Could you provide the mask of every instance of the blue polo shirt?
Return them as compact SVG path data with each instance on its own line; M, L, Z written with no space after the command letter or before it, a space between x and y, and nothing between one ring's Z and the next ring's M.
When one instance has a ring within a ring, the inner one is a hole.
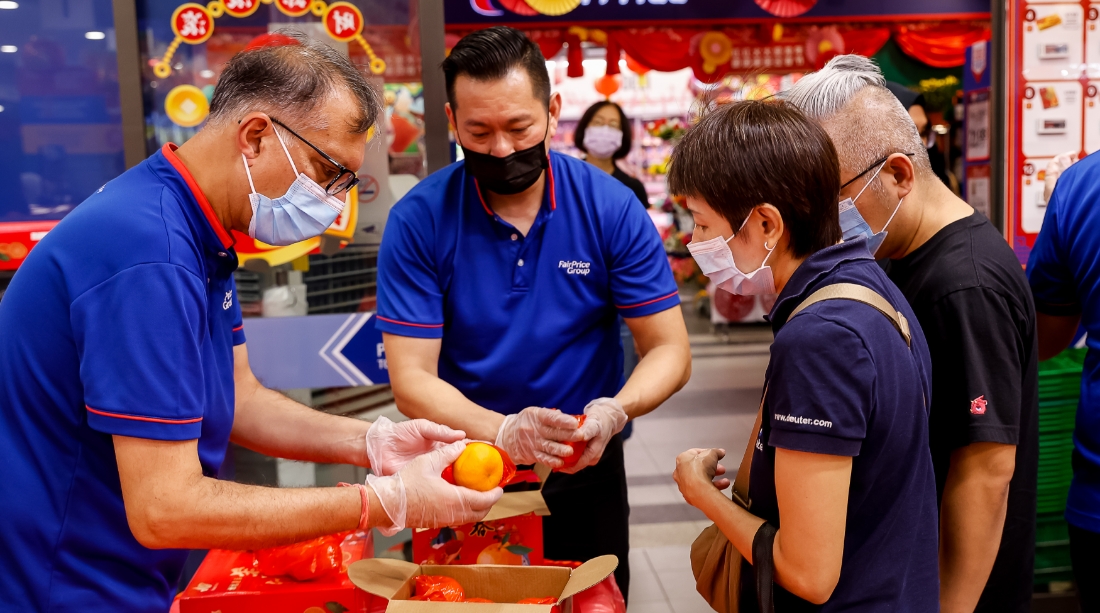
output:
M430 176L414 188L390 212L379 256L377 329L394 335L442 339L438 375L478 405L507 415L531 406L544 406L577 415L591 399L617 394L623 383L623 358L617 315L633 319L679 306L677 289L656 228L631 191L607 173L570 157L552 151L543 204L526 236L495 214L483 199L475 181L460 161Z
M227 448L234 412L233 346L245 342L232 273L238 264L229 237L171 145L104 186L63 219L31 252L14 277L0 304L0 464L4 469L0 491L0 611L168 611L187 551L146 549L135 540L127 524L111 435L171 441L198 440L198 453L205 475L216 476Z
M818 607L775 586L775 610L790 611L930 612L938 610L938 521L935 478L929 446L927 399L932 398L930 352L916 317L900 291L871 258L864 237L817 251L800 265L781 292L769 316L775 335L766 377L768 387L763 421L751 469L750 486L751 512L782 529L775 487L775 448L853 458L840 579L829 601ZM903 314L910 325L911 349L889 319L869 305L847 299L814 303L788 322L792 311L819 288L838 283L853 283L875 290ZM743 585L754 585L751 574L745 575ZM741 590L754 600L753 590ZM744 604L742 610L757 610Z
M1100 168L1100 155L1090 155L1071 167L1061 175L1047 207L1041 231L1026 266L1037 312L1055 316L1079 316L1087 334L1087 348L1074 433L1074 473L1067 501L1066 518L1071 525L1100 534L1100 182L1096 178Z

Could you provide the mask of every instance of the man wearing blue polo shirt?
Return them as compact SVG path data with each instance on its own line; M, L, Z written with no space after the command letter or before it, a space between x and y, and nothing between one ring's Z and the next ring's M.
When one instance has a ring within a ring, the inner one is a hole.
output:
M378 327L383 331L392 383L398 406L404 413L462 429L474 438L497 442L520 464L540 462L559 468L571 451L568 441L586 440L588 446L575 466L551 476L543 490L551 513L544 521L545 555L551 559L583 561L607 553L620 557L616 578L623 593L628 594L628 508L620 431L628 420L653 410L684 384L690 373L690 351L675 284L656 229L629 189L592 165L546 150L561 108L560 96L552 93L540 48L515 29L495 27L476 32L459 41L443 64L449 96L448 115L466 159L428 177L392 209L379 256ZM643 357L630 379L623 385L623 356L617 324L620 313L627 321ZM573 416L583 412L588 419L580 430Z
M313 411L259 385L250 369L232 272L237 265L230 228L272 244L287 245L321 233L337 217L363 158L363 135L379 114L378 96L348 60L325 45L298 38L282 46L241 52L228 63L216 88L207 125L181 148L170 145L104 186L67 216L31 253L14 278L0 305L0 528L0 611L168 611L188 548L256 549L353 529L443 526L481 519L503 491L476 492L444 483L439 472L462 452L464 433L420 420L396 425L384 419L372 424ZM294 459L372 467L369 486L289 490L247 486L215 479L230 440L263 453Z
M1041 231L1032 250L1027 270L1037 312L1040 359L1048 359L1067 349L1082 324L1087 333L1087 352L1074 433L1073 479L1069 492L1065 515L1069 528L1071 557L1082 611L1100 611L1100 488L1100 183L1096 179L1100 166L1100 156L1092 154L1070 167L1060 176L1048 203Z

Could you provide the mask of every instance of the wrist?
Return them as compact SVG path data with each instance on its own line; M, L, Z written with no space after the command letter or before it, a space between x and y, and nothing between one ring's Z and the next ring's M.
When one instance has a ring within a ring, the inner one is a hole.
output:
M387 516L376 493L372 488L363 486L366 490L369 507L370 511L368 521L370 527L383 529L392 527L394 522Z
M371 526L369 520L371 506L369 496L374 492L362 484L339 483L337 487L344 487L355 490L356 495L355 499L357 503L358 516L356 518L356 526L354 529L358 531L364 531L369 530Z

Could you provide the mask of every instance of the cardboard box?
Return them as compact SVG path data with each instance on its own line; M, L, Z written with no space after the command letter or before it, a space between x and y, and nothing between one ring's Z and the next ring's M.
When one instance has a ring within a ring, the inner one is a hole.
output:
M420 565L392 559L363 560L350 565L348 573L351 581L360 589L375 596L389 600L387 613L551 613L558 607L565 613L571 613L573 596L598 584L613 573L619 562L615 555L597 557L573 570L561 567L480 565L468 566L448 566ZM453 578L462 585L468 598L483 598L493 601L493 604L412 601L408 599L414 595L415 578L421 575L439 575ZM514 604L521 599L555 597L558 603L550 605Z
M456 527L414 531L412 542L412 554L414 563L436 565L459 564L465 565L480 564L513 565L519 566L542 565L544 560L543 543L542 517L533 513L490 521L483 521Z
M311 581L297 581L288 577L269 577L262 575L256 570L254 553L246 551L210 550L179 600L179 613L251 613L257 611L268 613L373 613L384 611L385 602L355 588L347 574L348 565L361 559L373 557L373 539L370 533L357 533L361 538L349 538L342 543L343 565L340 571Z
M550 514L541 491L551 471L548 466L536 465L532 469L519 472L515 482L506 488L504 495L481 522L440 529L413 531L413 562L436 565L455 564L539 565L543 562L542 517Z

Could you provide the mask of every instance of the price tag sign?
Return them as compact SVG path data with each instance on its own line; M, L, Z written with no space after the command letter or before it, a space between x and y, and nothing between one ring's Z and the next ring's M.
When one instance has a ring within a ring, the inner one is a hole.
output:
M966 104L966 161L969 162L988 159L990 155L990 92L986 90L968 93Z

